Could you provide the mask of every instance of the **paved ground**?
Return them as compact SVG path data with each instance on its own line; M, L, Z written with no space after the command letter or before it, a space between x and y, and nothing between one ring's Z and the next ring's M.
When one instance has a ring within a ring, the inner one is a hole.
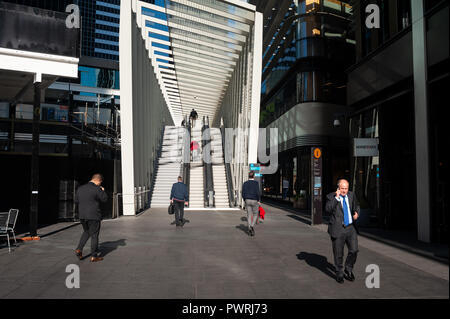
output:
M267 213L265 222L257 226L255 238L248 237L245 231L246 224L243 211L211 212L187 212L185 217L191 221L182 229L176 229L165 209L152 209L137 217L127 217L103 222L100 239L105 260L99 263L90 263L88 259L80 261L72 254L81 233L81 225L72 227L45 237L41 241L22 243L10 255L5 247L0 248L0 298L213 298L381 298L449 298L448 266L439 264L405 252L395 251L382 244L362 240L355 272L358 281L341 285L334 280L330 239L322 227L310 227L291 213L266 206ZM365 287L366 267L370 264L378 264L381 274L379 289L369 289ZM80 266L81 281L79 289L69 289L64 285L68 275L65 271L68 264L75 264ZM84 253L90 252L88 243Z

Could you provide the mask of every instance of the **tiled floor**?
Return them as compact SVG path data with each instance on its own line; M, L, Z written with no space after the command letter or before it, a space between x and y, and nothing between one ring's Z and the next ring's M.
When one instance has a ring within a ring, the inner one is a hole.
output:
M106 258L100 263L90 263L88 258L80 262L73 253L83 228L79 225L43 238L39 241L23 243L9 254L7 248L0 248L0 298L201 298L274 298L278 299L291 298L449 298L449 281L424 271L383 254L383 249L372 250L368 245L361 245L355 270L356 282L336 283L333 276L333 259L330 240L327 233L290 217L291 213L265 206L267 214L264 223L256 226L256 237L249 237L243 230L246 226L245 215L242 211L186 212L185 218L191 220L181 229L176 229L165 209L152 209L137 217L124 217L117 220L103 220L99 242ZM380 289L368 289L365 284L366 268L371 263L380 267ZM66 284L66 267L71 263L80 267L80 288L67 289ZM420 263L424 257L410 257L409 261ZM89 253L89 241L83 253Z

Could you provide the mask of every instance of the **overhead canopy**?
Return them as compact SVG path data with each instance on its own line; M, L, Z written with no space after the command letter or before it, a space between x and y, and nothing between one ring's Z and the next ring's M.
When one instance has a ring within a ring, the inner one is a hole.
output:
M133 9L136 14L138 27L140 27L162 91L175 123L180 123L184 115L189 114L194 107L200 116L208 116L212 120L221 104L233 73L245 44L248 40L255 18L255 7L243 1L235 0L156 0L154 5L141 1L133 2Z

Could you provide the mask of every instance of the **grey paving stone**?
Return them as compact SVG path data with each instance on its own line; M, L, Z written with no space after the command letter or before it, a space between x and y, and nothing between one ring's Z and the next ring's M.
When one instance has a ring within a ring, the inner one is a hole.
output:
M82 231L81 226L77 225L34 242L23 243L9 254L7 250L0 248L0 298L161 298L165 299L210 298L270 298L448 298L449 281L401 262L401 253L395 253L396 260L384 255L382 249L374 250L361 246L354 272L358 280L339 285L334 278L333 258L330 239L326 232L289 217L290 213L267 206L265 222L256 226L256 237L249 237L241 228L246 226L243 212L202 212L188 211L185 217L191 221L181 230L170 224L173 220L164 209L152 209L137 217L126 217L115 220L103 221L100 237L100 248L104 255L104 261L92 264L88 258L80 261L73 255ZM369 289L365 287L366 266L370 264L378 264L381 272L381 288ZM79 265L81 288L69 289L65 286L66 268L70 264ZM90 251L89 241L83 252L86 256Z

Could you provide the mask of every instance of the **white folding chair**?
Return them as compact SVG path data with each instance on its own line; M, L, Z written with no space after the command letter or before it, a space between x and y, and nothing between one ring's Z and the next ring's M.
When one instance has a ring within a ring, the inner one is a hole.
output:
M3 237L7 237L8 246L9 252L11 251L10 247L9 234L8 230L9 220L9 212L1 212L0 215L0 236Z
M19 210L17 209L10 209L9 212L0 213L0 236L7 237L8 245L9 252L11 252L10 243L10 237L9 235L10 231L13 235L14 240L16 245L17 243L15 235L15 231L14 231L18 215Z

